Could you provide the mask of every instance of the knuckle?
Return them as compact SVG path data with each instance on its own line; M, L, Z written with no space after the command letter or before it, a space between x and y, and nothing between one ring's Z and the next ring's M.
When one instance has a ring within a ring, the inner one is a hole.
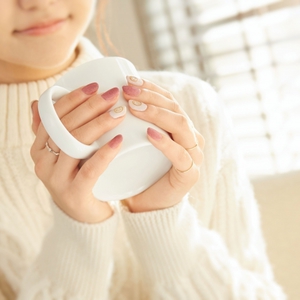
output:
M66 128L67 129L69 130L74 127L74 123L75 121L70 114L68 114L64 116L61 120L61 121Z
M95 99L91 98L89 100L85 102L85 106L86 106L88 110L93 111L99 107L99 103L101 102L97 101L92 101Z
M81 90L77 89L78 90L75 90L68 94L66 98L68 99L66 100L73 101L74 101L78 99L79 97L80 99L82 94Z
M179 126L185 128L189 127L189 118L188 120L187 116L180 114L178 118L179 118L178 123Z
M205 145L205 139L199 132L195 130L197 140L199 145L202 150L204 149Z
M38 178L41 179L43 178L44 170L45 169L44 165L43 160L40 159L35 162L34 171Z
M101 115L95 118L96 125L97 127L100 126L103 128L107 128L112 122L112 118L103 116L104 115Z
M34 146L36 145L33 144L30 149L30 155L33 161L35 161L36 153L35 147Z
M199 169L202 164L204 160L204 154L202 150L200 148L194 157L195 166L196 165Z
M57 177L55 173L52 173L49 178L48 181L48 185L51 187L57 187L57 183L59 182L57 179Z
M177 101L173 101L172 104L173 108L172 106L173 111L177 112L178 111L180 110L180 106L178 102Z
M174 99L173 96L173 95L170 91L166 91L165 93L165 97L166 97L172 100Z
M144 113L141 117L141 118L150 119L157 119L161 118L162 113L160 109L156 106L152 105L148 105L148 109L147 109L146 113Z
M180 164L185 164L185 162L189 159L189 155L186 152L184 148L182 148L178 151L177 155L177 159Z
M95 178L96 174L96 172L95 168L91 162L89 161L87 161L81 169L81 173L84 178L91 179Z
M56 101L55 106L54 104L55 108L56 108L67 105L69 105L74 102L75 102L76 104L81 97L81 93L79 90L75 90L65 95ZM58 116L61 116L61 113L59 108L57 111Z
M154 102L157 96L158 95L149 90L145 90L145 96L149 99L147 100L151 103Z
M76 129L70 132L73 137L77 140L82 143L84 143L84 137L86 136L83 131L79 129Z

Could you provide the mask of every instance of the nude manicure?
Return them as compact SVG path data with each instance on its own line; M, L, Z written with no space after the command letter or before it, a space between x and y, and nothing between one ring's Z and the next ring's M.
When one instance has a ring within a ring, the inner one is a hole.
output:
M109 113L111 116L112 117L116 119L117 118L119 118L125 115L126 113L126 107L124 106L120 106L118 107L117 107L109 111Z
M136 100L129 100L129 106L133 109L139 111L145 111L147 109L147 105L146 104Z
M142 86L143 84L144 83L142 79L134 76L127 76L127 81L130 83L138 86Z

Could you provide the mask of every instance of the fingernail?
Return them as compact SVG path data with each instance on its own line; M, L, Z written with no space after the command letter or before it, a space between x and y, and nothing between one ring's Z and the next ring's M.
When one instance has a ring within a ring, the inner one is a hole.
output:
M95 83L91 83L83 87L82 90L85 94L90 95L94 93L98 90L99 86L98 83L94 82Z
M115 98L118 94L119 93L119 89L116 87L114 88L113 88L107 91L101 95L104 100L109 101L115 99Z
M134 86L123 86L122 88L124 92L128 95L133 96L137 96L141 93L141 89Z
M133 100L129 100L129 106L133 109L139 111L145 111L147 109L147 105L146 104L139 101Z
M118 147L123 140L123 136L122 135L118 135L114 137L108 144L112 149L114 149Z
M153 137L153 139L158 141L162 139L163 135L154 129L153 128L149 128L147 129L147 133L152 139Z
M142 79L134 76L127 76L127 81L130 83L138 86L142 86L143 84L144 83Z
M120 106L118 107L117 107L109 111L110 115L114 118L116 119L117 118L124 116L126 113L126 107L124 106Z

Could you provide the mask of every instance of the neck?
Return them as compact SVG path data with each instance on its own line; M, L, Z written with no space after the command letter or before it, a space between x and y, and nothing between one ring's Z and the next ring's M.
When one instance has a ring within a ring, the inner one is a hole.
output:
M76 58L77 54L75 51L72 56L66 61L58 66L51 68L40 69L9 63L4 61L0 61L0 83L8 84L11 83L17 83L35 81L47 78L55 75L61 72L67 68L73 63Z

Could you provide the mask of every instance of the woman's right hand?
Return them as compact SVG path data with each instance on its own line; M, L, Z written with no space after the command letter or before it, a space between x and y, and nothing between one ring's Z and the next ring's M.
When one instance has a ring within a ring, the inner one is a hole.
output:
M56 205L72 218L80 222L91 223L95 223L103 221L108 218L113 214L112 208L107 203L97 200L92 193L92 189L100 175L104 172L108 165L119 152L122 141L122 136L118 135L96 152L80 167L80 160L72 158L59 149L49 136L40 120L37 104L36 100L32 104L33 119L32 128L36 137L31 149L31 156L35 164L35 171L40 180L42 181L50 193ZM122 112L118 113L119 110L110 110L113 105L117 102L119 95L119 91L116 87L101 95L97 94L98 86L96 82L76 90L59 99L55 104L55 109L63 124L74 137L84 144L91 144L102 135L116 126L123 120L127 109L124 107ZM46 142L54 152L60 153L57 156L46 147Z

